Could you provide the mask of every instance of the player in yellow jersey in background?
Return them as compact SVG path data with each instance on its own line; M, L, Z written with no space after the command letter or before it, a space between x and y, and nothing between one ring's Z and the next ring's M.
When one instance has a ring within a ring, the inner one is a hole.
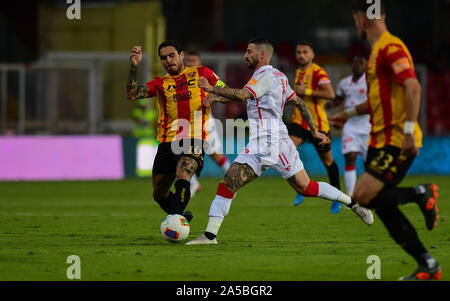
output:
M308 106L313 117L314 123L318 131L326 135L330 138L330 129L326 113L324 108L326 101L335 99L335 94L328 76L325 70L317 64L313 62L315 56L312 43L306 41L302 41L296 45L296 58L300 68L296 70L294 92L303 99ZM322 162L326 168L331 185L340 189L339 169L333 158L331 150L331 141L324 145L320 145L312 138L309 126L303 118L299 110L295 108L288 130L291 138L297 148L303 143L308 141L313 144ZM337 202L333 202L330 209L330 213L338 213L341 207L341 203ZM303 201L303 196L298 193L293 203L296 207Z
M340 127L347 119L357 115L369 114L372 126L369 141L369 148L365 164L365 171L357 183L352 196L359 204L374 209L395 242L417 261L419 267L410 275L399 278L402 280L417 280L440 279L442 273L440 265L427 251L420 240L414 227L400 210L399 205L412 202L416 203L424 215L427 229L431 230L435 227L438 214L436 184L425 184L414 187L396 187L403 179L422 145L422 133L417 121L420 106L421 86L416 77L413 61L408 49L402 41L388 31L385 20L384 1L378 0L380 15L374 18L368 11L372 5L363 0L355 0L353 6L353 18L361 38L367 39L371 46L371 52L367 65L367 84L368 90L367 101L356 106L348 108L330 119L333 125Z
M203 165L205 140L207 141L208 132L206 130L209 114L210 106L203 102L208 93L198 86L199 77L205 77L212 86L223 86L217 75L209 69L201 66L185 67L183 60L185 55L177 41L165 41L159 45L158 52L162 65L168 73L162 77L158 76L144 85L138 85L136 79L138 65L142 59L141 46L136 46L132 49L130 57L131 63L127 85L126 95L129 100L134 100L156 96L159 113L157 124L157 139L159 143L153 166L153 198L167 214L182 214L190 221L193 216L191 212L184 211L190 199L190 180L195 173L199 177ZM170 191L173 182L175 187L175 193Z

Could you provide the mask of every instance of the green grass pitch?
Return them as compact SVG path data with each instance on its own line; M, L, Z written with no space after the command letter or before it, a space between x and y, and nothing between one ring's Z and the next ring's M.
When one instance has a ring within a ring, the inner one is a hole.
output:
M81 280L140 280L189 281L212 280L216 281L237 280L247 281L256 280L311 280L316 281L367 280L366 272L370 265L366 261L371 254L381 258L381 280L396 280L403 275L410 274L416 267L415 261L395 244L376 215L373 226L367 226L351 211L343 208L337 216L329 213L330 201L307 197L299 207L293 207L294 191L280 178L259 178L239 191L233 202L230 213L222 225L218 238L219 244L207 246L189 246L167 243L160 237L159 226L165 215L152 199L151 179L131 179L120 181L76 182L0 182L0 280L66 280L67 260L68 255L78 255L81 260ZM425 246L443 267L443 280L450 280L450 226L448 213L450 209L450 177L408 176L400 186L408 186L434 181L439 187L440 218L437 228L430 232L425 229L424 219L417 205L408 203L401 208L414 225ZM215 194L219 179L200 179L203 188L191 201L188 208L195 214L189 239L193 239L203 232L207 223L209 206Z

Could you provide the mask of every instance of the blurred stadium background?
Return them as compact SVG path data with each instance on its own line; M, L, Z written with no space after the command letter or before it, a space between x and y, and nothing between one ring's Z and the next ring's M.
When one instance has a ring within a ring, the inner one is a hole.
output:
M356 54L368 56L369 45L358 38L351 15L351 1L316 0L312 1L222 0L106 1L81 1L81 19L69 20L65 14L72 4L57 0L36 0L23 2L9 2L1 7L0 20L0 180L120 179L126 177L147 177L151 175L152 158L155 148L155 128L156 106L153 100L138 104L125 100L124 89L129 67L129 52L133 45L143 45L144 60L140 68L139 82L143 82L165 73L155 52L159 43L166 39L177 39L186 50L198 51L204 64L213 69L230 87L243 87L250 75L243 62L246 41L255 36L263 36L272 40L277 49L273 64L286 73L292 83L296 66L294 47L299 40L310 40L315 46L317 63L326 69L335 88L339 80L350 73L349 63ZM429 1L388 1L387 12L390 31L402 38L409 48L415 61L417 73L423 88L420 116L420 124L426 136L422 152L410 172L416 174L450 174L450 74L449 65L450 43L450 0L433 0ZM246 118L245 107L236 102L225 105L214 105L213 111L218 120ZM309 172L314 175L325 174L325 170L308 144L301 148L301 155ZM333 130L333 154L343 171L343 160L340 150L340 132ZM207 159L203 176L220 176L220 169ZM292 111L286 109L286 119ZM140 132L137 120L143 125ZM357 169L363 170L360 161Z

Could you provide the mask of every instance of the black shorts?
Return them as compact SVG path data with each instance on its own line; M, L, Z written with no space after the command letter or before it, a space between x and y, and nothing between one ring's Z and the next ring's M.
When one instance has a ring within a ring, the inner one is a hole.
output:
M407 174L407 172L414 160L415 156L407 157L403 155L399 155L402 149L389 145L379 149L369 147L365 163L365 171L381 181L388 187L393 187L399 184Z
M327 132L319 131L324 134L330 139L329 143L323 145L319 145L317 140L313 138L311 133L310 131L305 129L296 123L290 123L288 128L288 132L289 136L294 136L300 138L305 142L309 142L313 144L315 148L318 153L326 153L331 150L331 143L330 132Z
M204 141L197 139L184 139L171 142L166 142L158 144L158 149L154 161L152 173L155 174L172 174L176 173L177 166L178 162L182 157L187 156L194 158L198 164L195 174L199 177L203 166L204 156L205 152L204 147Z

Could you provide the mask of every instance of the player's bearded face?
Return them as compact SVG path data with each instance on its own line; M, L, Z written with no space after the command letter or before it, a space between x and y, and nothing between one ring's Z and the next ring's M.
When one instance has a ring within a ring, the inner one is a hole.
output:
M244 57L248 68L254 70L259 63L259 53L255 46L253 44L249 44L249 45L246 52Z
M175 75L180 74L184 66L183 63L184 56L183 52L179 53L178 52L173 46L168 46L160 49L160 58L164 68L171 75Z
M312 50L309 46L305 45L298 45L296 49L296 59L300 66L305 66L309 65L312 61L314 57L314 54Z

